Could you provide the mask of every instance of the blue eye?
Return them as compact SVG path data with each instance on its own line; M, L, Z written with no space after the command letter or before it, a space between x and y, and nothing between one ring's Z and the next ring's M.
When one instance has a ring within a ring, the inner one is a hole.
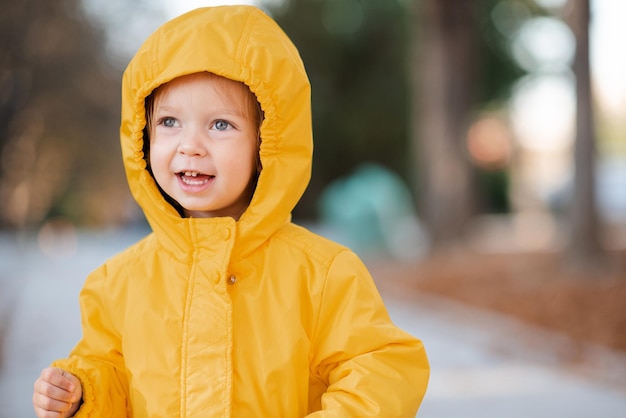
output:
M166 127L172 127L176 126L176 119L169 117L167 117L162 119L161 124Z
M168 128L172 128L180 125L177 119L173 117L163 117L158 120L158 121L157 125L162 126Z
M219 120L215 122L214 126L216 130L218 130L222 131L228 129L230 126L231 125L227 122L223 120Z

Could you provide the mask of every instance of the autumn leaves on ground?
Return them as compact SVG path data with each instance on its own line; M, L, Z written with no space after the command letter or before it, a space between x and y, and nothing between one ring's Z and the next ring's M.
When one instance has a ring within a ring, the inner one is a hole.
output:
M532 324L566 334L578 341L595 343L626 352L626 252L614 252L609 254L605 269L600 273L575 273L567 269L557 254L458 254L434 256L418 263L395 265L393 274L402 280L408 291L417 291L435 294L475 306L514 316Z

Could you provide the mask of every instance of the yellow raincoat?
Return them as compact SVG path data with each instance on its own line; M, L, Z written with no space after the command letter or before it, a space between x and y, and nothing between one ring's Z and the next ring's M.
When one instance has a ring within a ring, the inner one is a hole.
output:
M121 139L125 167L130 187L154 232L95 271L88 277L80 296L84 336L68 358L53 364L78 376L83 386L83 404L76 416L105 418L130 417L414 417L425 392L430 368L421 342L393 326L367 270L353 252L291 223L291 211L303 193L310 177L312 150L310 86L298 52L278 26L261 11L248 5L199 9L168 22L146 41L129 65L123 77ZM246 83L257 96L265 115L260 153L263 168L250 206L237 222L230 218L182 218L161 195L143 160L144 99L158 86L182 75L204 71L211 72Z

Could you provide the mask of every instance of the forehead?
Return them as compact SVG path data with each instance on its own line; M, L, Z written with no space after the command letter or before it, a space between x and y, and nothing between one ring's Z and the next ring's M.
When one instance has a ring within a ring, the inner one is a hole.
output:
M203 87L212 89L216 93L229 99L238 101L245 100L251 93L249 89L243 83L232 80L210 73L205 72L192 74L179 77L159 87L155 91L155 99L159 100L167 96L174 91L188 90L185 88L190 88ZM195 90L188 89L191 92Z

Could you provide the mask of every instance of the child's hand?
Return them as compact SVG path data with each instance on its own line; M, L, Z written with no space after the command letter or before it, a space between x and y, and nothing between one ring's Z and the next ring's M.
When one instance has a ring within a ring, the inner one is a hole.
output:
M73 416L79 408L82 401L82 387L80 382L77 377L70 373L58 368L45 368L34 384L34 391L32 400L35 411L38 418L65 418Z

